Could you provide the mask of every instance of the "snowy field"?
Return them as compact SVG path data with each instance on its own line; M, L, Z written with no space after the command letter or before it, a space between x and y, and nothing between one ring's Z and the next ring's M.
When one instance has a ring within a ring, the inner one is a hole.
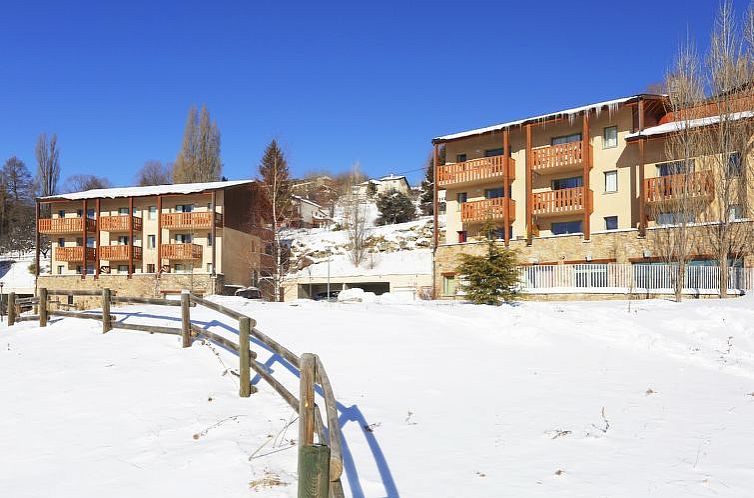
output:
M754 298L726 301L689 301L679 305L664 301L617 302L591 303L525 303L497 308L428 302L406 305L317 303L257 303L235 298L217 298L257 319L259 328L296 352L316 352L323 359L339 400L346 455L344 482L349 497L747 497L754 487ZM177 338L121 330L101 335L98 321L63 319L42 330L27 322L8 329L0 325L0 397L3 406L0 428L0 497L99 497L103 496L262 497L295 497L296 427L293 413L264 382L249 400L237 397L236 357L199 343L183 351ZM148 306L119 309L127 321L173 325L178 308ZM191 316L218 333L230 333L219 314L194 308ZM258 346L259 356L292 391L298 379Z

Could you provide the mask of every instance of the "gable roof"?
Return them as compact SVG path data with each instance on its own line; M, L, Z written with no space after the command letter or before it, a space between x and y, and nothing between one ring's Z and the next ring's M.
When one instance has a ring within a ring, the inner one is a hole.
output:
M255 183L254 180L238 180L234 181L228 181L195 183L175 184L151 186L140 186L98 189L93 189L85 191L60 194L38 198L39 201L64 200L81 200L101 198L109 198L140 197L157 195L178 194L190 194L223 189L236 186Z

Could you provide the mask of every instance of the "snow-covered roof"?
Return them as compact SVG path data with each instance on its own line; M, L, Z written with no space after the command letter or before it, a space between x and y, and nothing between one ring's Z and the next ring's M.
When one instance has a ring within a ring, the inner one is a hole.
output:
M627 141L635 140L641 137L647 137L660 136L686 129L685 127L694 128L718 124L721 120L721 116L719 115L684 121L673 121L663 124L645 129L639 132L631 133L626 136ZM727 116L727 120L732 121L736 121L740 119L750 118L754 117L754 111L745 111L743 112L733 113Z
M197 183L173 184L168 185L146 186L124 187L117 188L95 189L85 191L54 195L40 198L41 201L50 200L80 200L102 198L110 198L139 197L157 195L176 194L189 194L202 192L212 190L218 190L230 187L247 184L254 183L254 180L238 180L234 181L228 181Z
M384 177L380 178L380 181L399 180L405 180L407 181L406 177L402 175L395 175L391 174Z
M572 117L584 111L594 111L599 114L603 108L607 107L610 112L614 112L621 105L642 97L657 98L661 98L661 95L647 94L638 94L636 95L600 102L590 104L582 106L558 111L541 115L507 122L491 126L442 136L434 138L432 142L440 142L498 131L507 128L564 116Z
M311 205L321 210L322 206L310 200L300 196L296 195L292 195L291 197L301 202L303 202Z

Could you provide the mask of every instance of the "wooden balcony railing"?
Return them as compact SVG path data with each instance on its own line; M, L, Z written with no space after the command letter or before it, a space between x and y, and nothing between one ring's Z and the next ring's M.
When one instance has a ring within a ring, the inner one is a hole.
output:
M96 220L88 218L78 217L76 218L46 218L38 220L38 232L44 234L79 234L83 232L84 224L86 220L87 231L93 233L96 229Z
M697 171L697 172L645 179L645 198L646 202L651 203L677 201L684 199L697 199L711 196L713 192L713 181L709 171Z
M585 191L584 187L577 187L536 193L532 193L532 213L539 216L546 215L554 215L569 214L583 212L588 204L587 201L591 200L592 192L590 189Z
M133 231L142 231L142 218L126 215L119 215L117 216L104 216L99 219L100 231L117 232L123 232L130 231L132 223L133 225Z
M85 248L82 246L78 246L74 247L55 247L55 260L63 262L81 262L83 258L83 250L86 249L86 257L87 261L94 261L96 257L95 248Z
M212 219L213 213L208 210L203 212L171 213L163 213L161 216L161 221L163 228L170 229L210 228L212 224ZM214 213L216 226L221 228L223 221L223 217L221 213Z
M570 167L575 167L581 165L584 159L583 148L583 141L541 147L532 149L532 170L539 171L550 169L564 169Z
M189 243L180 243L176 244L161 244L161 256L166 259L173 260L192 260L201 259L203 250L200 245Z
M505 216L505 206L508 205L509 213L509 219L511 222L515 220L515 201L509 198L495 198L476 201L472 201L461 204L461 219L463 223L476 222L484 222L488 220L502 220Z
M99 249L100 253L99 254L101 260L114 261L126 261L130 260L130 252L131 246L127 245L112 245L108 246L101 246ZM142 248L134 245L133 250L134 260L142 260Z
M444 165L438 166L438 186L445 186L494 178L502 178L505 174L505 156L488 157L480 158L458 163ZM511 181L515 179L515 160L509 157L508 175Z

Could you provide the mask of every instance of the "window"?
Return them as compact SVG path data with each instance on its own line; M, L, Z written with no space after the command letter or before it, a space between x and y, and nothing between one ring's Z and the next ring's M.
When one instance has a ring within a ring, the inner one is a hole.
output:
M500 240L504 239L505 235L504 236L505 232L504 227L497 227L489 230L487 234L487 238L491 240Z
M616 216L609 216L604 218L605 224L605 230L617 230L618 228L618 217Z
M582 221L568 221L564 222L553 222L551 226L551 232L555 235L565 234L582 233Z
M443 275L443 295L448 296L452 296L456 295L456 282L455 275Z
M192 241L192 235L190 234L176 234L176 243L191 243Z
M58 241L58 247L65 247L65 239L63 238L59 238Z
M118 245L128 245L129 243L129 237L127 236L118 236L117 242L118 240Z
M147 238L147 248L150 249L154 249L156 246L156 235L148 235Z
M76 274L81 274L82 272L82 267L81 265L77 265L76 268Z
M695 164L693 158L686 161L676 161L656 164L658 176L662 177L694 172Z
M61 218L65 218L65 214L66 214L65 210L59 210L58 213L58 217Z
M76 246L82 246L83 244L83 238L79 237L77 237L76 240Z
M78 209L77 212L77 217L81 218L83 214L83 210L82 209Z
M456 157L456 161L457 163L466 162L467 160L467 154L463 153L465 154L457 154Z
M94 248L95 246L95 237L87 237L87 242L86 246L89 248Z
M742 162L740 153L736 152L730 155L728 159L727 170L727 175L729 178L742 176Z
M662 213L658 213L656 219L656 223L659 225L671 225L680 224L684 222L684 214L679 212L666 212ZM685 217L686 219L685 223L695 223L695 213L686 213Z
M95 210L93 209L87 209L87 218L91 219L95 219Z
M210 247L213 245L212 235L211 233L207 233L207 246Z
M458 241L459 243L463 243L467 242L467 231L458 231L457 233L458 237Z
M175 211L178 212L183 212L188 213L193 211L193 204L186 204L182 205L176 205Z
M206 265L206 269L207 273L211 274L212 272L212 263L207 263Z
M74 303L74 296L72 295L68 295L67 298L67 304L72 306Z
M504 154L504 149L502 148L494 148L496 149L491 149L485 150L485 157L489 157L500 156Z
M618 191L618 179L617 170L615 171L608 171L604 173L605 177L605 193L613 193Z
M128 215L128 208L126 207L122 207L118 209L118 214L121 215Z
M157 209L156 206L149 206L148 211L148 219L151 220L155 220L156 218Z
M577 134L564 135L566 136L553 137L551 140L551 145L557 145L571 143L581 141L582 137L581 133L575 133Z
M569 178L556 179L552 181L552 189L557 190L580 187L583 185L583 177L571 177Z
M147 264L147 273L155 273L155 264Z
M62 265L58 265L57 268L57 274L59 275L63 274L64 266Z
M461 205L466 202L467 202L467 193L465 192L460 192L462 193L457 193L457 205L458 203L457 210L460 211L461 209Z
M186 266L183 264L175 264L174 269L175 273L185 273L186 271Z
M617 126L613 126L604 128L603 133L603 147L604 149L617 147L618 143L618 131Z
M738 220L743 218L743 209L741 205L736 204L729 206L728 214L728 218L730 221L734 220Z
M485 189L485 198L490 199L500 198L504 197L504 190L503 186L498 188L490 189Z
M120 273L128 273L128 265L118 265L117 268L117 272Z

